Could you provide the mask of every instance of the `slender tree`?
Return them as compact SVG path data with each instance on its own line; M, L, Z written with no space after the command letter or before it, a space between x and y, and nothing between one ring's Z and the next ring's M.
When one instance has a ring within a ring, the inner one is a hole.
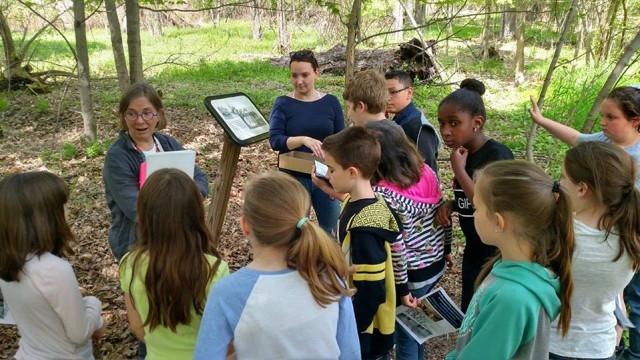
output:
M141 48L140 27L140 13L139 6L136 0L125 0L125 8L127 28L127 41L129 53L129 63L130 79L131 83L136 83L144 81L143 68L143 61Z
M129 77L122 39L120 23L115 3L111 0L105 0L104 2L106 11L110 34L112 48L118 81L120 90L124 92L129 85L130 82Z
M624 70L640 47L640 30L638 32L625 49L606 81L598 95L589 113L581 130L584 133L589 133L592 131L596 117L599 112L600 106L608 94L616 84Z
M345 84L349 81L355 72L356 64L356 54L357 36L359 35L361 20L361 14L362 0L353 0L352 6L347 25L348 29L347 30L346 62L345 67Z
M84 125L84 138L88 141L96 141L97 130L94 111L93 110L92 97L90 83L90 73L87 41L86 37L85 14L85 7L84 0L73 0L74 23L74 27L76 43L77 63L79 86L79 93L81 108L81 112Z
M546 74L540 94L538 98L537 104L539 108L542 108L546 94L551 83L552 76L561 53L562 48L567 37L568 33L571 28L572 24L578 5L579 0L573 0L565 21L561 35L556 47L553 57ZM527 159L533 163L533 142L536 134L537 124L533 123L528 135L526 149Z
M518 12L516 18L516 41L515 64L515 85L517 86L523 83L525 79L524 72L524 59L525 41L524 37L525 33L526 16L525 15L526 5L525 0L517 0L517 8Z
M278 31L277 44L277 48L279 52L284 53L288 50L289 46L289 41L287 31L286 6L286 0L277 0L277 21Z

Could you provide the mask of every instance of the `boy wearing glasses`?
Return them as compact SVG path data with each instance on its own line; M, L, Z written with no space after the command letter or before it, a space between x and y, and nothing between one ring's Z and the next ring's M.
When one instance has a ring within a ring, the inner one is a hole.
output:
M409 140L415 144L424 159L425 164L432 168L435 173L438 174L436 162L441 141L437 131L429 122L423 113L416 108L412 101L413 91L413 81L410 75L404 71L400 70L392 70L385 73L385 76L389 99L386 111L389 113L395 114L392 120L402 127Z

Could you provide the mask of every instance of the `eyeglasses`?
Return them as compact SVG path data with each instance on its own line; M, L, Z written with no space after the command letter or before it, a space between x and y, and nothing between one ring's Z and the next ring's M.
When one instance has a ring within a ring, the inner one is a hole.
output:
M126 121L135 121L139 118L137 117L142 117L143 120L148 121L152 119L156 116L157 116L157 113L150 111L145 111L141 113L139 113L132 111L128 111L123 114Z
M405 87L405 88L397 90L389 90L389 96L392 97L403 91L404 91L410 88L411 87Z

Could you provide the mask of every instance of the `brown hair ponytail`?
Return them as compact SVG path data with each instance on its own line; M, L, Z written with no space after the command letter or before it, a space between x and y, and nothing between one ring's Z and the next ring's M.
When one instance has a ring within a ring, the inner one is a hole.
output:
M573 290L572 267L572 258L575 247L575 240L573 231L572 208L569 196L540 167L523 160L496 161L476 173L476 180L482 178L480 191L490 213L507 213L515 222L514 230L517 236L530 242L534 250L532 261L551 269L559 276L561 308L558 326L561 330L564 337L568 331L571 317L571 306L570 302ZM477 285L490 273L491 269L500 256L499 254L487 264L478 278Z
M619 236L621 246L619 252L613 261L618 261L625 251L633 260L633 269L637 272L640 268L640 193L636 186L637 166L633 158L622 149L614 145L602 142L585 142L571 149L566 154L564 164L565 171L569 179L575 184L585 183L601 205L605 206L607 210L600 220L599 225L607 234L614 233Z
M340 296L349 296L350 292L346 286L347 267L345 259L337 243L333 240L317 225L310 221L301 221L306 215L310 207L309 195L299 182L290 176L280 172L269 172L252 179L246 187L244 196L243 215L251 230L252 235L260 244L277 247L288 246L287 261L289 267L296 270L309 285L311 293L318 304L324 306L339 300Z

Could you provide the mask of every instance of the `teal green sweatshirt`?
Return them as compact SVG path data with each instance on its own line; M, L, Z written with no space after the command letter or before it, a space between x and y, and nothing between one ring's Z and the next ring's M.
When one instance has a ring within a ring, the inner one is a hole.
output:
M548 359L550 322L558 316L561 304L559 299L560 283L558 277L537 263L505 261L497 261L491 272L478 288L473 297L460 329L455 351L447 355L446 360L462 359L490 359L494 360L511 359Z

